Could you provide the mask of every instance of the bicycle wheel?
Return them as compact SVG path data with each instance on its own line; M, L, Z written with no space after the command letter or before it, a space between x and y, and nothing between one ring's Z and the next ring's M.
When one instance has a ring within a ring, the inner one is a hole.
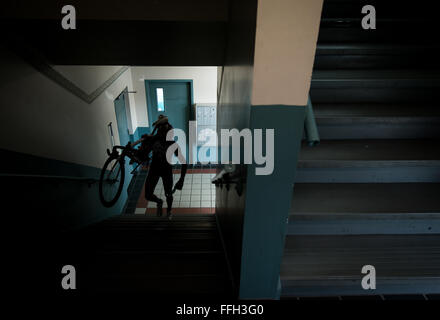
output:
M99 182L99 191L100 199L102 203L105 207L110 207L114 205L120 197L124 183L125 173L125 168L122 159L110 156L106 161L102 169Z

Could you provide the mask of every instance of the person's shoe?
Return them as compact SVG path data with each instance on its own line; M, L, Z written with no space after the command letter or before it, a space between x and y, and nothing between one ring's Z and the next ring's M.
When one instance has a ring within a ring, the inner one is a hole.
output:
M159 200L161 201L157 203L157 217L161 217L162 216L162 212L163 200Z
M171 220L172 218L172 214L171 210L169 211L167 211L167 216L168 220Z

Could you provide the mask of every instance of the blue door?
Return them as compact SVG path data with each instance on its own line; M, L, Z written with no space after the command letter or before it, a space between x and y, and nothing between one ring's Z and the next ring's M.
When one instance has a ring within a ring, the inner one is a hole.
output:
M188 137L188 124L190 117L190 109L192 102L192 80L180 80L171 81L165 80L159 81L155 80L145 81L147 98L149 122L151 126L154 121L156 121L159 115L163 114L167 116L171 125L184 131Z
M130 136L128 128L128 122L127 118L126 109L125 94L123 93L118 96L118 97L114 102L116 118L120 142L120 145L125 146L130 140Z

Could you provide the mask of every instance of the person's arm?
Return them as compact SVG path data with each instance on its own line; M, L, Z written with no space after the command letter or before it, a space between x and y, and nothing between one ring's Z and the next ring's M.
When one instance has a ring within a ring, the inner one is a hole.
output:
M133 147L137 145L142 143L143 141L149 137L149 135L148 134L144 134L140 139L132 143L129 143L131 147Z
M131 147L133 147L141 143L142 143L143 139L143 138L140 139L132 143L130 143Z

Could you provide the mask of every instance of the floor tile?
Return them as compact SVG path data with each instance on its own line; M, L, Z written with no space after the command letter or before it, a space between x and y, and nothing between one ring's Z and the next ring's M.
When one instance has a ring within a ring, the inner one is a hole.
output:
M190 202L180 202L180 207L183 208L189 208L190 206Z
M215 203L216 187L211 182L211 180L216 174L215 168L207 172L206 169L189 169L185 179L184 185L182 190L177 190L173 195L173 206L179 213L215 213ZM137 208L132 210L140 214L148 213L146 214L155 214L156 204L153 202L147 202L144 197L145 187L142 185L142 195L139 199L136 205ZM166 208L166 199L162 181L162 179L160 179L154 193L164 201L163 208ZM174 173L173 177L174 185L180 177L180 173Z
M202 201L201 203L201 207L211 207L211 202L209 201Z
M187 195L182 195L180 199L180 201L187 202L189 202L191 197L191 195L189 194Z
M135 210L135 214L145 214L147 208L136 208Z

